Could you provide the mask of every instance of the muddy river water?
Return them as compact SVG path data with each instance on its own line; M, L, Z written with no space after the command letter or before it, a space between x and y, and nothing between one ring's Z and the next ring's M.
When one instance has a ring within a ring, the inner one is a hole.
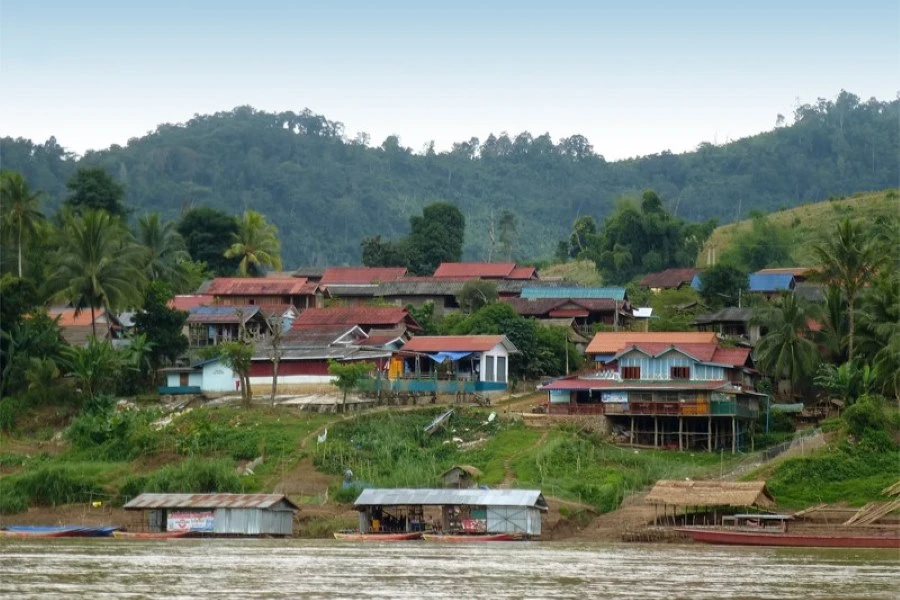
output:
M556 543L508 543L449 545L423 543L365 544L300 540L131 540L70 538L55 540L0 540L0 598L341 598L642 598L683 598L692 600L734 598L798 599L853 598L900 598L900 553L891 550L779 549L667 545L579 545Z

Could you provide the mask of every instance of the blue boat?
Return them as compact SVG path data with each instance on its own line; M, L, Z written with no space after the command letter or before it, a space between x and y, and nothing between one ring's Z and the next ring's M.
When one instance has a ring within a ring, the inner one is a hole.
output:
M106 537L111 536L113 532L119 529L119 527L113 526L42 526L20 525L7 526L0 530L0 535L7 537L25 537L44 538L67 537Z

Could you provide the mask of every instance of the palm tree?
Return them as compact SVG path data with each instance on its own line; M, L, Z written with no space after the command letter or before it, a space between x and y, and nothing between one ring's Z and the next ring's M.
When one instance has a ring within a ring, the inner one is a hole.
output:
M18 278L23 277L22 254L23 237L26 233L33 236L45 218L39 209L39 204L41 192L31 192L26 181L20 173L11 171L3 171L0 175L0 203L3 207L6 224L10 230L14 230L17 240Z
M854 356L855 328L855 313L856 303L859 293L874 275L884 258L879 256L878 247L860 222L854 223L848 217L838 224L837 230L812 249L821 264L820 272L827 284L841 290L847 303L848 315L847 337L848 341L847 360L852 360Z
M885 269L874 281L870 287L865 290L860 300L859 331L859 352L874 368L884 393L900 397L900 273L892 269Z
M55 255L53 270L48 281L48 286L54 298L66 300L72 304L78 313L88 307L91 312L92 333L96 338L95 312L98 307L109 311L139 304L145 277L143 272L144 256L141 247L135 244L130 234L121 222L104 211L86 211L83 216L70 216L62 228L59 252Z
M280 244L276 227L267 223L264 216L256 211L247 210L239 224L239 231L232 236L233 243L223 255L227 258L240 258L239 270L242 275L260 274L265 267L269 267L279 271L282 267L280 256Z
M188 275L185 266L191 259L182 236L178 233L175 222L163 222L157 212L139 217L136 237L138 243L144 247L146 254L146 264L145 269L147 277L150 281L162 280L169 283L175 289L180 289L187 283Z
M764 306L755 310L751 322L766 329L768 333L762 338L755 351L755 358L761 369L776 381L787 380L790 386L790 394L792 398L795 386L802 382L809 381L815 372L820 361L820 355L809 326L810 312L807 306L801 303L792 295L785 295L780 304Z

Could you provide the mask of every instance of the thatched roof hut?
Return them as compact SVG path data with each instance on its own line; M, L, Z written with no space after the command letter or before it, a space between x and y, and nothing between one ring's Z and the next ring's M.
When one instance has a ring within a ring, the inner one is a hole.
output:
M764 481L739 482L719 481L659 480L644 499L646 503L659 506L724 507L754 507L766 508L774 505L774 500L768 490Z

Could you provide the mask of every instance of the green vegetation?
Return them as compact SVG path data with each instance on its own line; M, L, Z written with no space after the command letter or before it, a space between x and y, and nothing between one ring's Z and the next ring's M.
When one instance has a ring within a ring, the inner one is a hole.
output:
M776 465L748 475L746 479L767 478L769 487L779 505L789 508L801 508L820 503L845 503L857 507L880 497L880 491L900 480L900 449L893 439L900 430L900 414L895 407L888 408L880 397L867 396L859 399L855 404L846 410L839 421L823 425L823 429L832 430L837 440L808 456L786 459Z
M495 485L505 482L520 487L538 487L546 494L586 504L600 511L614 510L627 492L639 490L660 478L677 478L715 472L731 464L736 459L707 453L689 454L616 448L595 436L567 428L551 429L546 435L515 422L487 422L485 411L459 409L443 429L429 437L423 430L439 412L439 408L399 414L394 413L365 416L348 423L337 424L329 432L328 446L316 452L315 465L337 475L349 468L364 485L383 487L401 487L433 485L438 484L440 474L456 464L474 465L484 473L480 483ZM346 497L355 496L355 488Z
M67 153L53 137L45 142L3 138L0 145L5 167L21 172L34 190L45 191L53 208L69 195L65 183L77 168L99 167L127 179L126 204L138 212L159 211L166 219L177 219L187 198L196 206L214 207L230 215L242 214L249 203L279 227L285 264L359 264L359 241L377 231L390 240L406 235L409 218L434 201L450 201L460 209L468 221L464 256L484 261L492 252L492 226L496 232L503 210L513 212L519 225L511 255L519 258L550 257L577 217L588 214L599 221L614 211L617 199L651 187L664 199L669 213L691 222L739 220L752 209L770 211L828 197L895 186L898 179L896 126L900 101L864 100L842 91L834 99L797 107L791 125L723 145L701 143L695 152L677 154L666 151L647 157L611 162L596 153L588 140L578 134L556 140L526 132L460 140L450 151L415 153L394 136L369 144L366 134L352 139L341 123L307 111L268 113L245 106L212 115L199 115L183 124L163 124L146 136L79 158Z
M713 231L697 258L697 266L705 266L709 256L726 257L735 255L739 242L748 240L748 235L755 239L754 229L761 218L768 226L780 231L789 230L789 255L788 259L780 259L764 266L814 266L819 264L813 248L826 233L836 229L838 222L848 217L870 222L896 218L900 207L900 189L887 189L882 191L856 193L846 198L832 198L826 201L819 200L770 213L763 218L757 215L738 222L720 226Z

